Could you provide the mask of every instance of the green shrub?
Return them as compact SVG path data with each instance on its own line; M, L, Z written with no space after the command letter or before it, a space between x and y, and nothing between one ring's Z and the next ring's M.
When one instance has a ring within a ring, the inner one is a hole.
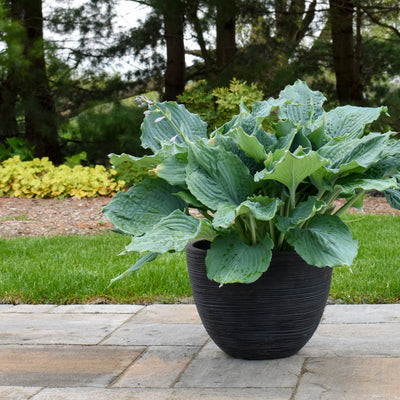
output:
M248 108L257 101L263 100L263 92L253 83L249 85L246 81L241 82L234 77L228 88L224 87L216 88L212 91L208 89L206 81L199 81L195 83L185 91L182 95L178 96L179 101L184 104L189 111L200 115L201 119L208 123L209 129L214 130L216 126L220 126L228 121L239 112L239 105L243 102Z
M97 165L94 167L85 167L78 164L72 168L67 165L61 165L56 167L46 158L39 159L37 158L31 161L22 161L18 155L0 163L0 196L49 198L75 197L79 198L104 196L114 194L125 186L125 182L115 180L116 171L112 170L107 170L103 165Z
M33 160L33 147L29 145L27 141L21 138L16 137L6 138L5 144L0 143L0 161L3 161L14 156L18 155L22 161Z
M140 126L143 120L143 110L135 106L126 105L117 103L98 106L83 112L73 119L60 130L60 136L66 143L63 150L65 156L70 156L85 151L87 155L87 162L90 164L101 164L106 165L108 162L108 154L113 153L127 153L141 156L146 153L140 146Z

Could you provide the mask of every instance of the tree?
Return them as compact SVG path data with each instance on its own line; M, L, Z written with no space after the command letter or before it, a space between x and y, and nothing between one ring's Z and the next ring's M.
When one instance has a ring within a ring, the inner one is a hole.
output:
M123 90L123 85L115 80L110 86L102 76L99 87L94 84L100 80L96 76L89 85L80 79L72 78L72 72L86 60L90 60L94 68L109 55L107 47L103 43L105 38L110 36L112 15L111 10L114 0L92 0L77 8L52 8L52 14L47 16L46 20L55 32L71 33L78 28L81 35L78 48L67 48L64 41L63 51L69 59L70 65L68 66L48 51L43 39L43 23L42 0L3 0L0 9L0 64L0 140L5 141L8 137L23 135L35 149L35 156L49 156L56 164L63 161L57 130L61 120L60 113L67 114L72 109L76 109L84 103L99 98L99 93L109 92L113 86L114 92ZM18 130L16 108L24 121L24 126ZM55 80L49 81L48 60ZM56 109L55 93L59 95L57 101L60 109ZM105 9L101 10L101 5L106 5ZM66 90L65 82L69 86Z
M183 1L171 0L164 0L162 3L162 9L164 24L164 33L166 45L167 57L167 62L165 74L165 88L163 96L164 100L176 100L178 95L183 92L185 84L185 59L184 36L184 13L185 5Z
M237 51L236 44L236 30L237 8L237 1L235 0L228 2L224 0L215 0L216 14L216 65L218 70L220 71L234 60Z
M43 38L43 25L42 0L11 0L11 15L14 21L18 21L24 29L25 34L22 39L23 55L26 61L25 68L18 69L19 79L18 90L21 97L25 116L25 131L26 137L29 142L35 149L35 154L40 157L47 156L55 163L62 163L63 160L57 134L56 110L53 96L50 90L49 83L47 78Z
M18 132L15 109L17 98L17 92L15 83L16 77L15 72L17 64L22 57L21 49L19 45L19 38L21 33L18 25L12 22L9 16L9 10L10 4L2 4L0 1L0 43L4 42L4 49L0 51L0 143L5 143L7 138L17 136Z
M361 48L359 47L357 52L355 52L353 28L353 22L355 10L355 4L353 0L330 0L329 16L332 35L332 48L334 67L336 78L336 85L338 98L341 103L345 104L349 103L354 104L361 103L362 99L362 87L360 83L360 68ZM361 46L360 27L360 10L357 8L357 30L358 34L357 45Z

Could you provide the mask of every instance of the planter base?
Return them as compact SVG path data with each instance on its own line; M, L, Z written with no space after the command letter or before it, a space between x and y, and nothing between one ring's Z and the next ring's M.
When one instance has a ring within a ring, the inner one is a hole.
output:
M208 279L206 273L205 258L210 242L200 241L188 245L186 251L189 275L195 303L204 327L214 342L226 353L232 357L246 359L270 359L286 357L296 354L311 338L319 324L329 293L332 274L332 268L319 268L307 265L295 252L280 252L274 254L269 268L256 282L249 284L227 284L221 287L215 282Z

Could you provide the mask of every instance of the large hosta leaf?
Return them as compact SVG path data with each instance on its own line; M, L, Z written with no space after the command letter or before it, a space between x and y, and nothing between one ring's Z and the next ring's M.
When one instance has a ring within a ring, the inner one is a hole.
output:
M308 120L315 120L323 114L322 104L326 99L323 94L317 91L312 91L305 82L297 81L294 85L288 86L280 92L279 99L282 100L288 100L288 102L280 107L279 112L279 117L282 119L288 119L296 124L300 122L303 126Z
M238 143L239 147L250 157L254 159L258 162L262 162L266 160L267 156L264 147L258 140L256 136L251 136L245 133L245 131L240 127L236 128L233 134Z
M191 216L185 214L179 210L176 210L168 216L163 218L142 236L133 237L131 243L126 247L126 251L142 252L147 251L153 252L161 254L170 251L183 251L189 241L205 239L210 241L214 239L215 235L208 221L201 219L197 219Z
M187 153L178 153L166 158L159 164L158 164L156 169L155 169L157 176L165 180L172 185L176 185L186 187L186 177Z
M327 163L327 160L321 159L317 153L313 151L306 154L302 153L293 154L289 151L285 151L284 155L279 161L275 163L272 170L265 169L255 175L255 181L271 179L281 182L288 187L291 193L295 192L298 185L307 177Z
M176 209L185 210L186 203L181 199L173 194L177 189L160 179L150 179L148 178L134 186L126 192L120 192L112 198L110 202L103 210L104 214L116 228L123 232L134 235L140 235L144 233L164 217L167 216Z
M256 219L262 221L267 221L271 220L275 217L278 207L283 203L280 199L274 198L270 198L266 196L257 196L243 202L237 207L229 204L225 204L217 209L214 215L213 226L217 228L229 228L234 222L236 217L245 214L250 215Z
M280 205L284 204L280 199L274 198L270 198L266 196L256 196L245 201L237 208L236 213L237 215L246 214L250 214L256 219L262 221L268 221L274 218L278 209Z
M271 260L273 243L271 239L267 236L258 244L250 246L244 243L235 231L225 236L219 236L213 241L206 257L207 274L208 278L220 283L221 285L234 282L249 283L253 282L259 278L268 268Z
M393 208L398 209L400 210L400 190L398 189L389 189L384 192L385 196L389 203Z
M174 102L157 103L157 105L164 113L169 113L171 117L172 123L166 118L161 119L163 115L157 109L154 104L149 107L150 114L146 116L142 124L142 134L141 139L143 148L149 148L155 152L159 150L162 142L168 142L173 139L178 144L184 144L184 140L179 133L180 130L188 140L193 141L197 138L207 138L207 124L196 114L190 113L185 107Z
M296 207L288 216L276 216L276 221L275 225L281 232L286 233L311 217L319 210L326 205L325 202L318 200L315 196L310 196L306 201L299 204Z
M296 228L287 232L287 241L294 247L296 251L308 264L320 267L326 267L351 266L357 254L357 241L353 239L350 230L338 216L316 214L308 223L305 228Z
M337 187L341 189L343 194L354 194L356 189L361 189L365 191L377 190L378 191L384 191L388 189L397 187L397 181L394 177L392 178L375 179L363 178L361 175L359 178L350 176L348 177L337 181L335 188Z
M122 164L126 163L131 165L134 169L143 170L148 170L153 169L162 162L165 158L181 153L187 152L186 146L181 146L174 143L171 143L164 145L162 149L155 154L151 155L146 155L142 157L138 157L123 153L119 155L113 153L109 155L110 162L118 169Z
M269 98L271 99L256 102L253 106L252 109L252 116L262 119L269 116L273 110L280 106L281 106L288 100L286 99L277 99Z
M387 111L386 107L371 108L346 105L342 107L338 107L325 114L326 124L326 132L329 136L334 137L341 136L339 137L347 136L355 138L359 138L362 137L366 124L372 123L374 121L379 118L380 114Z
M216 210L221 206L225 204L239 205L243 201L251 194L254 186L254 181L248 169L237 156L225 150L220 146L212 147L200 141L189 147L189 155L186 182L191 193L202 203L211 209Z
M330 160L328 167L327 165L328 170L334 173L351 172L361 172L377 163L381 158L381 154L388 140L389 136L385 134L371 134L360 139L349 139L345 140L341 139L334 139L319 149L318 152L321 156Z

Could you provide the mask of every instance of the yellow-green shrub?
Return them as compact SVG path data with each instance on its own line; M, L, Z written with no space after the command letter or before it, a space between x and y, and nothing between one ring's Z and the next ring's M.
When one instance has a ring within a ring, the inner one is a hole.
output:
M115 181L113 178L116 173L114 170L107 170L103 165L97 165L94 167L86 167L77 165L72 168L66 165L54 166L47 157L41 159L37 158L31 161L21 161L18 155L2 162L0 165L0 196L49 198L74 197L81 198L111 195L122 189L125 185L125 181Z

